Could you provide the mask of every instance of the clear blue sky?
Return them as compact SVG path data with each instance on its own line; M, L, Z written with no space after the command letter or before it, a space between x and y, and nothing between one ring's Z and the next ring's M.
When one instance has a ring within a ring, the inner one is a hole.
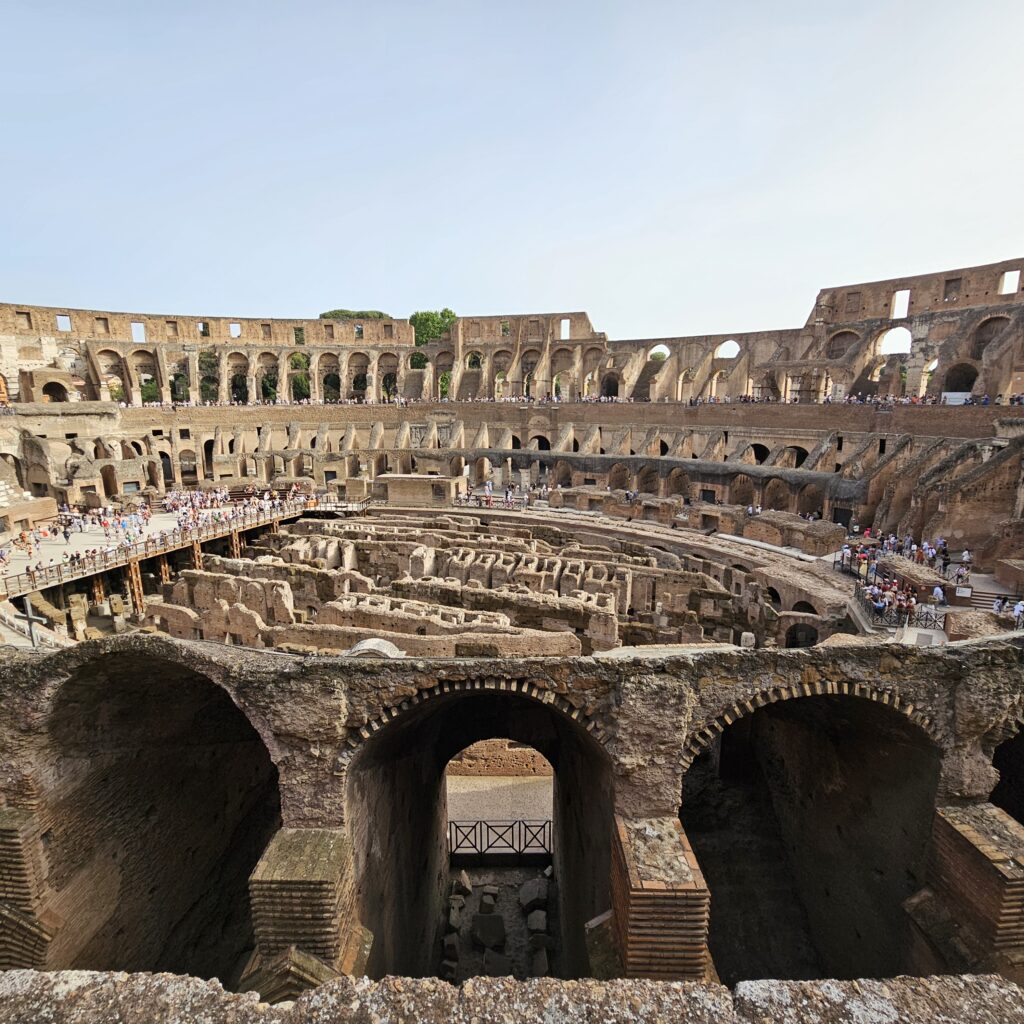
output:
M159 313L309 317L334 306L381 308L396 316L447 305L464 315L587 309L597 327L620 339L793 326L803 323L818 287L1024 257L1024 5L1017 0L866 2L542 2L311 2L55 2L4 2L0 97L5 143L0 169L0 298L8 301Z

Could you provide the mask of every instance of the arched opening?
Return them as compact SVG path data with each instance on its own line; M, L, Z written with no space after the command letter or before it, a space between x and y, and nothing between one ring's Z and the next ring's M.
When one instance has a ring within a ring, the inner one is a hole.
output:
M171 457L167 452L161 451L159 457L162 470L163 481L165 486L173 484L174 480L173 467Z
M333 403L338 402L341 396L341 382L339 373L335 372L329 372L323 376L323 397L324 401Z
M637 490L644 493L656 495L659 489L659 477L657 469L653 467L648 466L639 470L637 474Z
M521 440L519 436L513 434L511 438L511 446L513 450L518 450L522 448L522 444Z
M809 602L801 600L794 603L792 610L795 612L806 613L815 615L819 614L815 607Z
M730 501L734 504L748 506L754 504L754 485L751 478L743 474L738 474L731 482L729 491L730 497Z
M779 592L773 587L769 586L765 591L765 595L773 608L778 611L782 609L782 601Z
M617 376L613 374L607 374L602 378L601 385L601 396L607 398L613 398L618 397L619 391L619 381Z
M898 711L865 698L813 696L771 703L727 726L711 748L696 759L684 778L680 817L711 892L710 949L723 984L754 978L786 979L888 977L912 969L906 946L907 928L900 903L923 885L939 771L939 751L924 732Z
M204 469L204 476L208 479L214 479L214 449L215 443L213 439L209 439L204 442L203 447Z
M815 513L821 515L823 509L824 495L822 490L817 484L807 484L799 492L797 502L797 511L806 515Z
M788 485L782 480L778 478L772 478L766 485L763 492L763 506L768 509L783 511L788 511L790 507L790 494Z
M476 460L475 465L474 482L479 485L485 484L491 477L493 472L493 468L489 459L484 456Z
M669 447L666 441L660 439L659 444L659 455L663 457L667 455L669 451Z
M171 383L171 397L173 402L185 402L189 401L190 394L188 376L182 372L177 372L172 376Z
M878 351L881 355L902 354L909 353L911 349L912 338L910 330L904 326L890 329L882 334L879 340Z
M677 468L671 471L667 480L667 493L673 495L681 496L685 498L690 497L691 491L691 482L689 477L684 470Z
M230 391L231 401L240 404L244 404L248 402L249 395L247 379L245 373L236 373L230 379Z
M990 796L990 802L1004 810L1019 822L1024 824L1024 730L1017 733L997 746L994 752L992 763L999 773L1000 777Z
M953 366L945 373L943 391L953 393L968 393L972 390L978 375L978 369L970 364L962 363Z
M214 403L218 401L219 397L219 381L217 377L211 376L203 376L200 381L200 397L202 402L209 403Z
M482 357L480 351L474 351L469 353L466 359L466 369L479 371L482 366Z
M715 349L714 358L719 359L733 359L740 353L740 345L734 339L730 339L723 342Z
M769 457L770 451L768 447L759 443L755 443L750 446L749 450L755 464L762 464Z
M181 471L182 484L187 485L193 485L198 482L197 458L194 450L187 449L179 452L179 463Z
M577 977L588 969L583 924L608 907L612 783L609 759L591 733L557 707L521 693L466 691L443 694L422 702L376 731L354 754L348 770L349 823L363 921L375 936L368 972L374 978L386 974L424 975L436 972L449 891L450 861L447 828L445 768L453 756L481 740L502 739L531 747L554 768L551 844L558 898L553 970L563 977Z
M54 968L168 972L218 978L229 988L236 984L254 943L247 893L247 878L280 823L277 771L260 737L225 691L197 672L150 657L114 654L80 668L58 693L49 724L60 812L50 833L49 863L64 865L57 876L82 910L66 918L58 935L63 959Z
M786 632L784 644L785 648L806 648L813 647L818 641L818 629L814 626L803 622L791 625Z
M118 483L116 469L112 466L108 465L103 467L100 472L103 489L105 497L110 498L114 497L118 492Z
M43 402L60 403L68 402L68 393L66 388L61 384L57 382L48 382L42 389Z
M777 463L779 467L798 468L803 465L807 458L809 453L806 449L800 446L787 446L783 451Z
M572 470L570 465L564 461L559 461L555 465L552 471L552 483L562 487L571 487L572 483Z
M530 437L530 446L536 450L549 451L551 447L550 442L546 436L539 434Z
M616 490L628 488L630 472L628 466L620 463L612 466L608 476L608 484L611 489Z
M974 360L981 360L988 345L1003 331L1010 321L1008 317L994 317L986 320L977 327L973 334L970 352L970 358Z
M826 358L833 359L841 358L852 346L858 342L859 338L857 334L851 331L840 331L829 339L826 348Z

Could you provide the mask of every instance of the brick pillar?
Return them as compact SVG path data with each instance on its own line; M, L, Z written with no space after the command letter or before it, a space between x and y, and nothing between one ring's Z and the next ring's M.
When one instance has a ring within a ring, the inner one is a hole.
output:
M277 1002L292 999L301 992L343 974L358 975L364 973L374 937L358 920L350 847L344 829L310 829L282 828L267 847L249 880L256 949L241 978L241 989L258 991L265 1002Z
M43 881L46 873L40 858L37 828L34 817L30 812L12 808L0 808L0 971L19 968L45 970L47 952L57 924L56 920L44 924L42 903Z
M626 819L616 816L612 839L611 892L612 900L612 929L622 971L627 978L705 981L711 965L707 944L710 898L705 881L679 821L674 818Z

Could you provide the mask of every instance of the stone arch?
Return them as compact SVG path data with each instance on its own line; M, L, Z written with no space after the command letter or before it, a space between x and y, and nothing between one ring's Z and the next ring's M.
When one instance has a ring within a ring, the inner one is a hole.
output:
M68 393L66 387L62 384L55 381L51 381L43 386L42 391L42 397L44 402L57 403L64 403L68 401Z
M792 608L794 612L818 615L819 613L815 607L810 602L803 600L795 602Z
M451 757L482 739L503 738L532 747L552 765L554 773L553 847L556 877L573 878L575 883L559 893L561 965L568 975L586 972L585 925L609 900L611 834L613 809L612 761L598 727L581 711L551 691L525 680L442 680L382 712L353 734L340 763L346 789L347 826L352 840L355 880L360 896L360 918L375 936L367 975L432 973L436 968L432 946L420 938L437 924L448 897L444 770Z
M843 357L851 348L859 342L859 335L852 331L846 330L838 332L830 337L827 342L825 354L827 359L837 359Z
M754 503L755 488L753 480L747 474L738 474L730 481L729 492L730 502L734 504L748 506Z
M821 487L814 483L806 485L800 489L797 499L797 511L806 514L823 512L824 493Z
M1010 322L1009 317L1001 316L987 318L972 332L969 357L973 360L981 360L988 345L1000 335Z
M628 487L630 472L629 468L626 464L620 463L616 463L611 468L608 475L608 485L614 490L623 490Z
M544 434L536 434L530 437L530 447L536 450L545 451L551 450L551 445L549 439Z
M604 375L601 380L601 397L610 398L614 398L618 397L620 384L618 374L610 372Z
M676 495L686 498L690 497L691 493L691 482L687 473L682 468L675 468L669 474L667 481L667 494Z
M973 388L978 376L978 369L968 363L958 363L948 369L944 376L943 391L957 393L970 392Z
M570 464L563 460L559 460L554 466L551 472L551 483L557 485L564 487L572 487L572 468Z
M763 508L782 511L789 511L791 504L790 486L783 480L777 477L772 477L764 486L762 502Z
M777 702L820 696L840 696L867 700L886 707L904 716L927 736L937 748L942 748L943 740L931 717L915 704L902 698L898 691L861 683L820 681L804 682L786 686L776 686L757 691L750 698L734 703L710 720L691 730L684 742L683 770L687 769L695 758L706 749L728 726L761 708Z
M282 821L279 778L272 747L224 685L194 664L196 651L170 652L161 644L146 644L146 653L77 649L62 661L67 670L49 692L45 758L51 777L59 778L60 824L51 831L50 853L66 863L89 853L63 882L73 888L91 883L92 915L68 917L59 934L61 960L51 966L137 971L150 970L229 979L252 942L252 922L248 906L248 876ZM96 869L107 864L117 884L107 885Z
M641 492L655 495L659 493L659 476L657 468L652 466L644 466L637 472L636 481L636 489Z

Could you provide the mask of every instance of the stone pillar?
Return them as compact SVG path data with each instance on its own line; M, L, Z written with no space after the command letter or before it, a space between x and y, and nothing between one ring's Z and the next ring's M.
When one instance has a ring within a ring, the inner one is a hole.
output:
M342 975L360 976L365 971L374 937L358 920L351 851L344 829L283 828L274 836L249 879L249 885L256 949L242 974L240 988L258 991L264 1001L273 1003L293 999L301 992Z
M611 891L612 905L612 932L623 974L631 978L704 981L710 965L707 938L711 895L678 818L624 819L616 815L612 839Z
M218 370L218 401L223 403L229 401L230 397L230 383L229 376L228 355L226 351L222 351L219 355Z
M246 384L248 396L246 404L253 405L259 400L261 396L257 389L257 382L254 373L248 373L246 379Z
M290 369L290 354L287 352L280 352L278 359L278 375L277 396L279 400L286 401L291 401L291 395L289 375Z
M187 356L187 367L189 386L189 398L191 402L197 403L201 400L198 358L198 353L192 353Z

